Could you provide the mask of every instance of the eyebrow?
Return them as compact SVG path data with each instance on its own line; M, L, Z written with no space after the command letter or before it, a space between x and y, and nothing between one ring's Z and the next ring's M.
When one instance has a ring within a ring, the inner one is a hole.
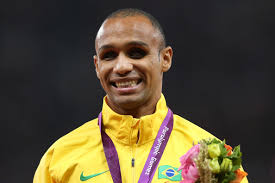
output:
M138 41L132 41L130 42L125 45L130 46L136 45L139 46L149 47L148 44L144 43L146 42Z
M149 47L149 45L142 41L133 41L129 42L125 45L128 46L138 46ZM115 48L115 47L110 44L105 44L107 45L104 45L99 48L99 52L102 50L106 49Z
M99 52L102 50L107 49L114 48L114 46L107 44L108 45L104 45L99 48Z

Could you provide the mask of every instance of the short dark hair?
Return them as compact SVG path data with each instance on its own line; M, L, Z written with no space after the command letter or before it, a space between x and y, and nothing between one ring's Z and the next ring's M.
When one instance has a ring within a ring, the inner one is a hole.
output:
M111 18L117 18L115 17L122 18L131 16L135 16L138 15L146 17L151 22L153 27L157 29L160 33L162 38L160 45L160 49L162 49L166 47L166 41L164 32L160 24L157 19L150 14L142 10L133 8L126 8L124 9L120 9L110 14L105 20L105 21Z

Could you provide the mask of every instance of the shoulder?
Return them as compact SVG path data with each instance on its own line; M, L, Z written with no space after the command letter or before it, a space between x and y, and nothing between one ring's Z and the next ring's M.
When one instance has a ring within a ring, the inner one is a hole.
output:
M67 134L60 138L54 143L51 146L47 151L42 158L43 159L47 158L46 159L50 160L50 165L55 165L68 160L69 161L74 157L75 157L82 153L86 153L88 151L92 152L91 151L99 146L101 142L101 137L99 127L97 121L99 120L95 119L86 123Z
M188 138L189 138L193 139L194 143L196 143L202 139L213 138L215 137L210 133L193 123L185 119L178 115L174 114L174 129L175 133L184 135L185 136Z
M85 123L79 127L58 139L56 142L54 142L46 152L43 157L51 157L51 158L68 155L71 155L78 152L78 151L82 149L83 150L87 149L89 146L89 149L93 147L98 145L100 143L101 137L99 127L97 122L97 118L95 119Z
M85 123L79 127L67 134L57 140L52 146L54 148L65 147L76 146L86 144L91 138L95 140L97 138L95 137L100 137L100 133L99 128L97 121L98 121L97 118Z
M60 138L49 148L43 156L39 164L35 174L34 182L49 182L47 180L50 178L54 180L61 180L64 174L65 176L65 171L71 168L78 163L79 157L81 157L85 154L95 154L95 150L100 150L101 138L99 127L97 121L99 120L95 119L86 123L74 130Z

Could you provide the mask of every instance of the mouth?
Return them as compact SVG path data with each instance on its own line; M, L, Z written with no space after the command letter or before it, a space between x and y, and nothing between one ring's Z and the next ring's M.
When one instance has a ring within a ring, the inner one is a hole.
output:
M115 87L116 88L131 88L135 87L142 82L142 79L132 79L134 80L121 81L111 82L111 85Z

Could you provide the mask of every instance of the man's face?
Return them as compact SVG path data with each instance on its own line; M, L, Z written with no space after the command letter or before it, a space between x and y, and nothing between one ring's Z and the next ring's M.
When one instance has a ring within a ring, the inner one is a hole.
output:
M149 105L155 105L160 97L162 88L162 74L169 69L171 64L172 51L170 47L167 55L167 50L167 49L160 50L161 37L159 32L154 28L149 20L142 16L131 16L129 17L108 19L101 27L97 35L96 42L96 51L97 55L94 58L97 74L103 88L107 94L107 101L111 108L117 112L124 113L135 110L141 107L145 107ZM167 56L170 58L167 69Z

